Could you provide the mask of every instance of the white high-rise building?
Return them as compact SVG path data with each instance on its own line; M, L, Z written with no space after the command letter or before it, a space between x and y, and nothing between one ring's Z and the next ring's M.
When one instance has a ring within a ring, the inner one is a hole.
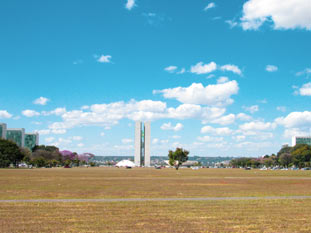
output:
M137 121L135 125L135 153L134 158L135 166L142 166L149 167L150 165L150 151L151 133L151 129L150 131L151 126L150 122L143 123L139 121Z

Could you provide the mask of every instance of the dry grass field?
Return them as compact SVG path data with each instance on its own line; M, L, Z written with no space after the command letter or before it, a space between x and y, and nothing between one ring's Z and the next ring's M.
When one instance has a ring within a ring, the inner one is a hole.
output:
M199 201L160 201L97 203L92 202L76 203L0 203L0 232L311 232L311 199L298 199L296 200L253 200ZM202 169L198 170L184 169L177 171L173 169L163 169L159 170L138 168L134 169L100 168L74 168L70 169L56 168L54 169L0 169L0 200L29 199L69 199L124 198L193 197L231 197L294 196L311 196L311 171L268 171L232 169Z

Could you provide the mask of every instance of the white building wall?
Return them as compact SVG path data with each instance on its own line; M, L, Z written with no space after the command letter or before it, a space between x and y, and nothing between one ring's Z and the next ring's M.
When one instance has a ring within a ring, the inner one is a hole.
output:
M145 157L144 159L145 163L145 167L150 167L150 152L151 136L151 124L150 122L146 122L144 128L145 126Z
M135 124L135 140L134 151L135 149L134 156L134 160L135 166L141 166L141 128L141 122L139 121L138 120Z

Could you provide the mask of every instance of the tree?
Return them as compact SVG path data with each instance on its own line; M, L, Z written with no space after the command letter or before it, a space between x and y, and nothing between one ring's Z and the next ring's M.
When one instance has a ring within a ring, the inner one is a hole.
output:
M175 166L176 170L178 170L180 165L188 160L188 156L189 152L190 151L184 150L181 148L176 148L176 150L175 151L169 150L169 155L168 153L169 161L169 162L171 166Z
M289 165L292 161L292 157L290 153L282 153L279 158L280 162L281 165L287 168L288 168Z
M13 142L8 140L2 139L0 139L0 167L7 167L11 164L12 164L16 167L18 167L18 165L23 158L24 156L21 150L16 143Z

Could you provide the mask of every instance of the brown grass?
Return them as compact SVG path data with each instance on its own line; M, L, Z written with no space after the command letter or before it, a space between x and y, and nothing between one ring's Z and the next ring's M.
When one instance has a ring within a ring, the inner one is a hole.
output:
M67 198L133 198L142 197L146 198L167 197L230 197L253 196L280 196L303 195L311 195L311 171L263 171L255 170L247 171L239 169L202 169L198 170L184 169L177 171L173 169L164 169L160 170L152 169L143 169L139 168L133 169L101 168L74 168L70 169L58 168L53 169L0 169L0 199L4 200L13 199L43 199L50 198L54 199Z
M286 200L228 201L186 201L98 203L0 203L0 232L129 232L274 232L311 232L310 218L311 208L311 199L307 200ZM226 197L311 195L311 171L261 171L255 170L247 171L239 169L203 169L199 170L183 169L176 171L172 169L157 170L153 169L145 169L87 168L59 169L0 169L0 199L4 200L15 199L98 198L168 197Z
M76 232L269 232L273 233L278 232L311 232L310 218L311 206L311 200L265 200L261 201L228 201L178 202L102 203L30 203L0 204L0 232Z

